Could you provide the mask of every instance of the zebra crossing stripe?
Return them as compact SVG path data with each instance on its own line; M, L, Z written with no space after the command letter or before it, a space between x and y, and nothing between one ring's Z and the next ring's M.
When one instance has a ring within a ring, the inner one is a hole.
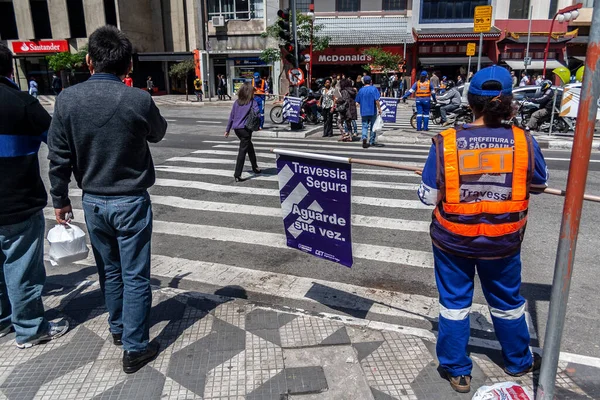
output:
M356 146L350 143L343 142L338 145L316 144L308 143L300 145L295 143L273 142L264 141L259 143L262 145L271 145L279 147L298 146L310 148L320 148L327 149L325 148L343 149L344 147L349 148L355 148ZM419 149L401 148L402 151L417 153L423 153L428 154L430 150L423 149ZM220 144L231 144L231 141L224 141L208 140L203 143ZM391 148L394 150L400 150L400 148Z
M203 164L226 164L235 165L237 160L219 158L181 157L173 157L166 160L166 162L181 162ZM373 175L382 176L417 177L413 172L390 170L386 170L367 168L352 168L352 174ZM259 168L276 168L276 163L268 163L258 162ZM264 152L271 158L272 154ZM261 157L261 153L257 153L257 157Z
M228 177L232 177L232 171L226 170L218 170L206 168L197 168L173 166L167 166L161 165L154 168L160 172L202 175L208 175ZM360 180L352 179L352 187L376 188L414 191L418 190L419 184L411 184L391 182L381 182L366 180ZM265 181L277 181L277 175L263 176L262 175L250 174L252 180ZM288 174L292 171L286 166L286 170L282 170L279 174L280 178L284 174Z
M278 144L285 143L291 143L298 142L298 145L307 143L322 144L335 143L330 140L324 139L312 139L306 138L304 139L286 138L281 140ZM386 147L392 147L400 149L406 147L429 148L432 146L427 144L409 143L386 143ZM254 133L252 139L253 142L277 141L277 139L272 137L260 137L260 131ZM351 144L346 144L338 143L342 146Z
M331 155L359 155L363 157L368 156L372 153L378 157L408 158L411 159L421 159L426 160L428 157L428 155L419 155L399 153L389 153L379 152L379 150L369 151L368 152L362 151L357 152L344 150L338 151L325 149L322 151L310 149L312 153L325 153ZM236 144L229 144L227 145L216 145L212 148L237 148L240 146ZM272 147L253 146L257 150L271 150ZM300 148L296 148L292 149L285 149L289 150L301 152L307 150Z
M196 181L169 179L161 179L156 179L155 186L184 188L222 193L231 193L251 195L270 196L279 197L279 190L273 189L256 188L230 185L221 185ZM408 200L381 198L377 198L362 196L352 196L352 202L356 204L396 208L431 210L433 207L425 205L418 200Z
M282 218L282 208L247 205L235 203L214 202L190 199L174 196L151 195L151 199L153 204L161 205L176 208L190 210L236 214L271 217ZM371 216L357 215L353 215L352 220L353 226L381 229L416 232L421 232L425 233L429 232L429 222L425 221L410 220ZM70 190L69 197L81 197L82 193L80 189Z
M255 245L288 250L296 252L300 257L302 253L287 246L285 235L273 233L217 226L184 223L169 221L153 220L153 233L162 234L235 243L249 245ZM353 243L353 257L367 260L429 269L433 268L433 254L429 252L384 246L367 244ZM44 211L46 219L55 219L54 211L47 207ZM84 212L81 208L72 210L76 216L84 216ZM304 256L311 257L309 254Z
M366 151L367 152L327 151L323 152L315 151L311 151L314 153L319 153L349 155L357 155L370 158L385 157L389 157L398 159L409 158L427 159L428 155L408 155L388 153L381 153L377 151L372 152ZM238 152L230 150L197 150L192 153L195 154L220 155L233 155L237 156ZM415 166L422 166L424 162L409 162L403 161L401 164ZM275 158L275 154L263 153L256 153L257 157L262 157ZM239 145L220 145L217 147L226 148L233 148L237 149ZM271 147L265 147L253 146L259 150L271 150ZM287 150L299 151L303 151L303 149L289 149Z

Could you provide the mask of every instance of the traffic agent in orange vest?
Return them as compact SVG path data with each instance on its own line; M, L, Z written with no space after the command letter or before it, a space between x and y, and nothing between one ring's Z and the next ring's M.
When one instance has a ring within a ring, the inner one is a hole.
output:
M415 105L417 113L416 121L417 123L417 131L423 130L428 131L429 116L431 104L430 103L432 97L435 102L435 94L434 87L428 79L428 75L426 71L421 71L420 80L414 84L405 94L401 99L405 99L413 93L415 93L416 99Z
M496 65L479 71L472 79L468 94L468 100L476 120L471 124L449 129L435 137L424 169L418 194L422 202L435 207L430 230L433 246L436 282L438 287L440 303L439 330L437 353L440 365L447 375L453 388L461 393L470 390L471 359L466 355L470 331L469 315L473 294L475 271L479 276L483 291L489 305L496 335L501 345L505 371L508 375L519 376L539 367L539 356L533 357L529 348L530 337L525 318L525 299L520 295L521 271L520 251L527 221L531 186L545 187L548 179L546 163L535 139L528 133L519 128L503 125L502 121L510 119L512 112L512 78L507 70Z
M265 103L266 99L265 97L268 90L268 86L265 80L261 78L260 73L255 71L254 76L252 81L252 85L255 90L255 97L254 97L257 102L259 106L260 112L260 129L262 129L264 125L264 115Z

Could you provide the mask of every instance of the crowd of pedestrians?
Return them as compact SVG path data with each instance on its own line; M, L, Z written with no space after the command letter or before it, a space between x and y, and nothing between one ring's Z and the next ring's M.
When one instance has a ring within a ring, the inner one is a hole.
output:
M69 184L72 174L83 193L82 201L89 238L98 270L100 285L109 314L109 327L114 344L123 348L123 370L127 373L136 372L158 354L159 344L148 339L151 307L150 268L152 225L152 208L147 189L155 183L155 170L148 143L157 143L165 136L167 124L149 94L154 86L150 76L147 81L147 93L122 83L132 68L132 44L126 36L112 25L98 28L89 38L86 64L91 74L87 81L67 88L56 99L53 117L48 114L35 97L21 92L13 80L13 55L6 46L0 45L0 146L0 180L3 190L0 202L0 338L15 330L17 347L23 349L58 338L68 331L68 321L50 322L45 318L41 295L45 282L43 255L45 224L43 210L47 202L47 195L40 174L38 155L41 142L47 142L49 151L51 194L57 223L66 225L74 218L69 193Z

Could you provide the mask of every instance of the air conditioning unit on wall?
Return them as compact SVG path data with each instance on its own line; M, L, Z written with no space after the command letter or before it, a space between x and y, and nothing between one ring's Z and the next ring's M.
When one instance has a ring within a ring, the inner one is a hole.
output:
M219 16L213 16L212 19L212 23L213 27L224 27L225 25L225 17L221 15Z

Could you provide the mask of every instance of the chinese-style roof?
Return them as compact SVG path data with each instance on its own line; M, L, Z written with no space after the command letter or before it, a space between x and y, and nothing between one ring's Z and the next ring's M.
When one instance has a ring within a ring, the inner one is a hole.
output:
M323 29L315 33L315 36L322 37L328 36L330 39L330 45L362 45L391 44L414 43L410 22L408 18L403 16L383 17L327 17L315 19L315 25L323 25Z
M507 43L527 43L528 39L526 33L524 36L520 36L516 38L508 36L500 42ZM533 44L547 43L548 37L546 36L531 36L529 42ZM570 41L573 38L569 37L562 37L558 39L551 39L551 43L561 43Z
M422 28L420 29L415 29L415 34L418 39L478 39L480 34L478 33L474 33L472 28ZM483 34L484 38L499 38L501 33L498 28L492 27L490 31Z

